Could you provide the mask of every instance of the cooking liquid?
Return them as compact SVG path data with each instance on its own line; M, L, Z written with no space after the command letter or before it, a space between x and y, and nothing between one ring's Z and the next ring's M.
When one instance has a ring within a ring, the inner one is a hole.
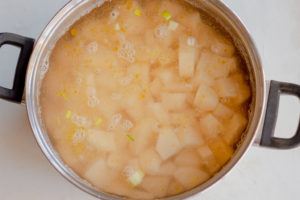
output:
M87 180L101 191L136 199L150 199L175 195L193 188L209 179L227 163L233 155L235 147L247 125L249 104L251 93L247 74L243 68L242 61L233 44L226 36L207 23L199 11L180 1L141 0L127 1L115 0L96 9L76 22L70 29L57 43L50 56L49 67L42 84L40 99L42 110L42 117L51 141L65 163L75 171L78 175Z

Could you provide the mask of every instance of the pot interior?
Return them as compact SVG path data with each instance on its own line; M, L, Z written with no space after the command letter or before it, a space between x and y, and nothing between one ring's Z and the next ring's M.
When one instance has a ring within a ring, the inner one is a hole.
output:
M41 83L49 66L49 59L51 52L59 38L81 17L87 14L95 8L101 6L106 0L76 0L70 2L63 8L56 15L47 26L36 43L29 65L26 83L26 102L31 125L36 138L42 150L54 167L65 177L72 183L87 192L97 197L104 199L121 199L118 197L109 195L100 192L86 181L82 179L71 169L63 162L59 155L53 147L47 133L41 117L41 110L39 100ZM251 106L249 113L249 121L248 126L241 140L238 145L233 158L217 173L205 183L187 192L171 197L164 199L182 199L196 194L211 186L227 173L228 173L243 155L251 144L261 122L262 111L264 106L265 90L263 73L258 53L254 44L246 29L236 16L222 3L216 0L187 0L188 3L198 8L209 17L209 20L221 27L220 30L228 34L231 39L234 43L244 61L250 76L250 80L252 92Z

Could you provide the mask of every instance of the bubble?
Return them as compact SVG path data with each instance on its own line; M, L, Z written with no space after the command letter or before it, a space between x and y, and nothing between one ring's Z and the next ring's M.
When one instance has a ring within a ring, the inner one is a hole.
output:
M121 127L123 130L128 131L133 127L133 123L129 120L125 120L122 124Z
M123 40L120 44L120 45L117 52L118 57L119 57L126 60L127 61L131 63L133 63L135 60L136 51L135 50L133 44L125 40Z
M75 115L77 114L72 114L72 122L77 125L77 126L82 127L88 128L91 127L92 123L91 121L87 120L87 118L83 116Z
M86 49L89 54L95 54L97 52L98 48L98 44L95 40L95 42L92 42L87 45Z
M135 172L134 168L130 166L126 166L122 172L123 175L127 177L129 177Z
M158 25L154 31L154 35L158 38L161 39L169 35L169 30L167 26L165 25L159 25L159 27Z
M88 99L88 106L93 108L100 103L100 101L96 96L96 89L92 87L88 87L87 91Z
M95 96L88 96L88 106L92 108L93 108L100 103L100 100Z
M77 143L82 142L85 138L87 134L85 130L81 129L76 129L74 135L73 133L72 140L74 145L79 144Z
M196 43L196 39L193 37L188 37L187 40L187 45L190 46L195 46Z
M112 116L110 123L107 129L109 131L114 130L117 126L122 118L122 116L119 112L119 114L116 114Z

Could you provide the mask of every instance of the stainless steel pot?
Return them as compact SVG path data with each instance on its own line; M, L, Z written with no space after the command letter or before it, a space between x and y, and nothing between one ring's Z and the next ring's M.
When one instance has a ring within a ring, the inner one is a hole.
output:
M49 62L49 55L56 42L70 26L82 16L86 14L94 8L103 4L106 0L72 0L62 8L48 24L34 45L34 40L29 38L24 37L9 33L0 33L0 47L5 44L15 45L21 48L19 59L16 70L13 89L7 89L0 86L0 98L18 103L25 102L22 98L25 86L26 89L25 96L28 114L35 137L41 149L54 167L69 181L81 189L92 195L101 199L117 200L123 198L99 192L87 182L83 180L71 169L65 165L58 154L53 147L49 139L45 128L41 120L39 102L39 91L42 79L47 69ZM253 41L245 27L235 14L219 0L187 0L187 2L207 13L219 23L231 36L246 62L250 74L253 93L249 124L243 138L240 143L233 157L221 170L205 183L187 192L176 196L165 198L172 200L183 199L197 194L214 184L229 172L246 152L249 147L253 144L271 148L286 149L295 147L300 144L300 125L298 128L295 136L289 139L278 138L274 137L274 130L278 111L279 95L285 93L296 96L300 99L300 86L293 84L274 81L266 82L264 76L259 55Z

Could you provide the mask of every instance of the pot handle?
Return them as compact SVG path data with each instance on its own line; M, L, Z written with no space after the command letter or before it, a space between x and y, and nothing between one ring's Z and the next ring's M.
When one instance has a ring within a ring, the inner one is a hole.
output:
M2 47L1 46L7 44L15 46L20 48L21 49L18 60L15 72L15 75L12 89L5 88L0 86L0 98L11 101L17 103L21 103L25 84L25 79L27 68L28 62L33 49L34 43L34 39L29 38L18 35L11 33L0 33L0 49Z
M295 135L291 138L280 138L274 137L275 126L276 124L278 112L278 108L281 94L287 94L297 96L300 100L300 85L275 81L272 80L270 83L270 87L267 106L265 118L260 144L261 146L280 149L288 149L296 147L300 145L300 119L299 124Z

